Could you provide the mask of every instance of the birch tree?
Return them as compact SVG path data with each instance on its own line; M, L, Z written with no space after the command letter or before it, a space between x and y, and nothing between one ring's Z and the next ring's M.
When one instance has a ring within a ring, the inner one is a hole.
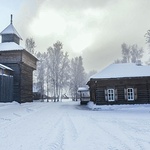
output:
M71 95L73 99L73 100L77 100L78 99L78 95L77 91L79 87L87 85L86 84L86 76L84 70L82 57L80 56L78 57L76 57L71 60L71 67L70 71L71 69L70 76L70 89Z
M149 55L150 53L150 30L148 30L145 35L144 37L146 38L146 43L148 47L147 46ZM146 64L150 65L150 57L146 62Z
M41 54L40 51L37 55L37 56L39 60L37 63L37 87L38 91L41 95L41 98L43 98L44 92L44 85L45 77L44 79L45 75L45 68L44 70L45 66L45 53Z
M125 43L124 42L121 46L122 50L122 59L118 59L113 62L116 63L136 63L137 61L141 61L141 59L143 56L144 51L142 47L140 49L137 44L132 45L130 46Z
M135 44L136 45L132 45L131 48L130 55L131 53L131 62L134 63L136 63L139 59L140 61L143 56L144 51L143 48L137 48L139 47Z
M146 43L150 44L150 30L148 30L145 35L144 37L146 38Z
M27 38L25 42L25 46L26 50L30 52L31 54L35 54L35 46L36 48L35 42L33 38Z
M69 63L68 54L62 51L63 47L62 43L59 41L58 41L52 45L54 46L47 49L47 53L48 73L50 78L49 82L53 88L54 101L59 101L60 96L63 88L68 84L69 77L68 67L69 69Z
M125 63L129 63L130 61L130 46L129 46L125 43L124 42L121 46L122 50L122 58L123 56L122 62Z

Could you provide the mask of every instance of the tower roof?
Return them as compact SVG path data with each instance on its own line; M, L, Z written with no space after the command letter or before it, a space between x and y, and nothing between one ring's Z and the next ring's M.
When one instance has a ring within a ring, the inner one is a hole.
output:
M21 36L19 34L14 27L13 24L8 25L0 34L2 35L7 34L15 34L16 35L22 40Z
M10 23L0 34L0 35L11 34L15 34L18 38L22 40L21 36L19 34L15 28L12 23L12 16L11 14L11 19Z

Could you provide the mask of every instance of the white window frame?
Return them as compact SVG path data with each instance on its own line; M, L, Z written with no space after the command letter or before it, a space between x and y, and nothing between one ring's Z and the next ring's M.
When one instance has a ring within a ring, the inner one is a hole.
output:
M127 88L127 100L130 101L134 101L135 97L135 95L134 88Z
M115 101L115 90L113 89L107 89L107 100L110 101Z

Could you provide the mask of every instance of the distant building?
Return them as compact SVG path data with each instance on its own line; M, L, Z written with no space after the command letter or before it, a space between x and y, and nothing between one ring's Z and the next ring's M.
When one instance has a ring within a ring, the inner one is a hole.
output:
M90 100L94 102L94 103L98 105L111 104L137 104L150 103L150 66L142 66L141 64L123 63L121 64L112 64L104 69L98 73L90 77L88 84L90 91Z
M22 47L19 45L22 38L21 37L16 30L13 25L12 20L12 14L11 16L11 21L10 23L0 34L2 37L2 43L0 43L0 63L11 68L14 72L13 73L14 77L13 84L13 98L12 100L22 103L23 102L32 102L33 100L32 85L33 87L33 70L37 69L36 68L37 58L27 51Z
M78 91L80 94L80 103L81 105L86 104L90 101L90 99L89 88L85 87L80 87L79 86Z

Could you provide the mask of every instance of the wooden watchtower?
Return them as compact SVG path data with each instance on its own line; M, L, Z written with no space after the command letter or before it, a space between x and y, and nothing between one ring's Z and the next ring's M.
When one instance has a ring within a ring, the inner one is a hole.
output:
M33 80L33 72L36 68L37 58L27 51L22 47L18 44L20 44L20 40L22 40L21 36L20 36L16 30L13 25L12 18L12 14L11 17L11 21L10 23L0 34L2 37L2 43L0 43L0 63L5 65L13 69L14 71L14 76L13 95L13 100L19 102L19 103L28 102L32 102L33 100L33 94L32 90Z

